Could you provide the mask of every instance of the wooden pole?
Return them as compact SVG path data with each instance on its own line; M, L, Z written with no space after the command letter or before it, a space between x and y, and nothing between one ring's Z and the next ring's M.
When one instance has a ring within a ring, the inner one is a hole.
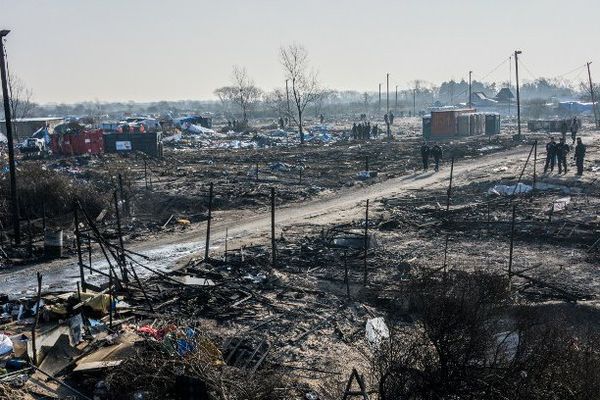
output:
M364 242L364 277L363 282L366 287L367 284L367 270L368 266L367 261L369 241L368 237L369 211L369 199L367 199L366 204L365 219Z
M517 190L518 186L518 185L521 181L526 168L533 153L535 148L536 148L536 144L533 144L531 148L525 163L522 169L516 184L515 185L514 190L513 188L512 196L514 196Z
M443 271L445 275L447 272L447 256L449 240L449 233L447 233L445 241L444 257L443 266Z
M228 228L226 228L225 231L225 246L224 259L226 263L228 259Z
M33 327L32 328L32 343L33 359L33 363L36 367L38 364L37 352L36 339L36 333L39 322L39 318L41 306L40 307L41 298L42 280L42 276L40 272L37 272L37 281L38 287L36 301L37 306L36 314Z
M452 156L451 161L451 166L450 177L449 186L447 192L447 202L446 209L447 213L449 211L451 195L452 191L453 173L454 160L454 156Z
M123 182L121 173L119 173L118 176L119 193L121 201L123 202L122 207L125 216L127 216L128 215L127 208L128 207L126 203L127 203L125 199L123 186Z
M88 236L88 259L90 275L92 272L92 253L91 238L92 237Z
M148 160L144 159L144 171L145 187L147 191L148 189L148 183L147 166L147 161Z
M111 328L112 330L113 324L113 273L112 268L109 268L109 328Z
M78 206L76 203L73 210L74 214L75 234L78 257L78 261L80 273L80 279L82 290L84 293L87 291L86 287L84 271L82 258L80 233L79 229Z
M349 277L349 274L347 260L347 250L344 250L344 267L345 273L344 278L344 282L346 285L346 287L347 297L350 298Z
M276 252L275 229L275 191L274 187L271 187L271 235L272 257L272 268L276 268Z
M46 230L46 207L45 200L42 200L42 214L43 232L47 231Z
M512 214L511 231L510 242L509 259L508 270L509 284L512 277L512 270L513 256L514 242L515 222L516 210L516 206L517 205L513 204Z
M206 233L205 252L204 259L207 260L209 259L210 234L211 232L212 209L213 191L213 184L212 181L209 185L209 193L208 212L207 229Z
M587 62L586 64L587 66L589 82L591 98L592 102L592 109L594 116L596 127L596 128L600 128L600 122L598 116L598 111L595 96L594 88L591 74L591 70L590 68L591 62Z
M118 200L118 196L116 191L113 192L117 224L117 233L119 238L119 242L120 250L117 250L118 257L118 261L120 266L123 282L128 282L128 276L126 266L125 258L125 254L121 224Z
M537 152L538 142L539 141L535 140L534 145L534 154L533 173L533 190L537 189L536 188L537 178L537 168L536 170L537 162Z

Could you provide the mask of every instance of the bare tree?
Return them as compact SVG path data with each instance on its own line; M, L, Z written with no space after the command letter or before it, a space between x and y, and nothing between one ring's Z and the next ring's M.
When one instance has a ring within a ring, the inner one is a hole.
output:
M36 104L32 101L33 93L31 89L27 87L19 77L15 76L9 76L8 85L10 96L11 117L13 121L19 119L31 117L36 106ZM18 126L13 124L14 136L19 137L17 132Z
M264 102L267 108L273 112L279 117L287 115L287 103L286 94L284 90L280 89L276 89L271 92L267 93L264 97Z
M307 106L318 101L321 97L323 92L318 82L317 76L317 72L309 68L307 51L302 45L296 44L292 44L280 49L280 60L285 71L286 77L291 83L291 88L293 100L296 110L290 117L298 124L301 145L304 143L303 120L303 115Z
M235 104L239 107L242 115L243 122L247 124L249 112L253 110L260 100L263 94L262 90L257 87L252 79L248 75L245 67L234 66L232 76L232 85L219 88L215 90L215 95L217 95L223 104L225 109L227 110L226 106L228 103Z

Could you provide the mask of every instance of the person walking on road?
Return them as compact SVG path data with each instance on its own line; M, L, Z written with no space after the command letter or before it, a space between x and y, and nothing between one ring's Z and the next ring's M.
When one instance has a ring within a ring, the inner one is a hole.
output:
M423 144L421 147L421 153L423 165L423 170L426 171L428 170L429 157L430 153L430 148L427 143L428 142L423 142Z
M567 155L570 150L569 144L565 143L565 138L561 138L559 143L556 148L556 152L558 160L558 164L559 174L567 174Z
M584 160L586 149L586 147L582 142L581 138L577 138L577 144L575 147L574 157L575 159L577 170L577 175L582 176L584 167Z
M570 128L572 141L572 144L575 145L577 134L577 133L579 129L579 123L577 119L578 118L573 118Z
M435 144L431 149L431 153L434 159L435 165L435 171L438 172L439 170L439 166L442 156L442 147L437 144Z
M549 142L546 145L546 161L544 169L544 174L546 174L549 167L551 172L553 172L555 166L556 160L556 151L557 145L554 139L554 137L551 137Z

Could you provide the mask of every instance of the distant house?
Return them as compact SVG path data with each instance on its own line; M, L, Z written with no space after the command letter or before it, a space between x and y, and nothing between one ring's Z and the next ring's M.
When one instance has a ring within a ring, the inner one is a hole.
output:
M51 130L62 122L64 118L52 117L42 117L38 118L19 118L13 120L13 139L17 142L29 137L41 128L47 127ZM0 120L0 136L6 136L6 127L5 120Z
M515 96L513 95L512 91L508 88L502 88L495 97L495 101L502 103L508 103L514 101Z
M497 101L488 97L487 96L484 92L475 92L473 93L472 94L471 101L472 105L477 107L494 106L497 104Z

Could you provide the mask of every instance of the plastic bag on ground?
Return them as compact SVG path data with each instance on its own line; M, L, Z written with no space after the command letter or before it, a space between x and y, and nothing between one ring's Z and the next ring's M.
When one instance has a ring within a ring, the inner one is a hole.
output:
M370 344L376 347L379 347L384 339L390 338L389 330L383 318L381 317L371 319L367 320L366 327L366 337Z

